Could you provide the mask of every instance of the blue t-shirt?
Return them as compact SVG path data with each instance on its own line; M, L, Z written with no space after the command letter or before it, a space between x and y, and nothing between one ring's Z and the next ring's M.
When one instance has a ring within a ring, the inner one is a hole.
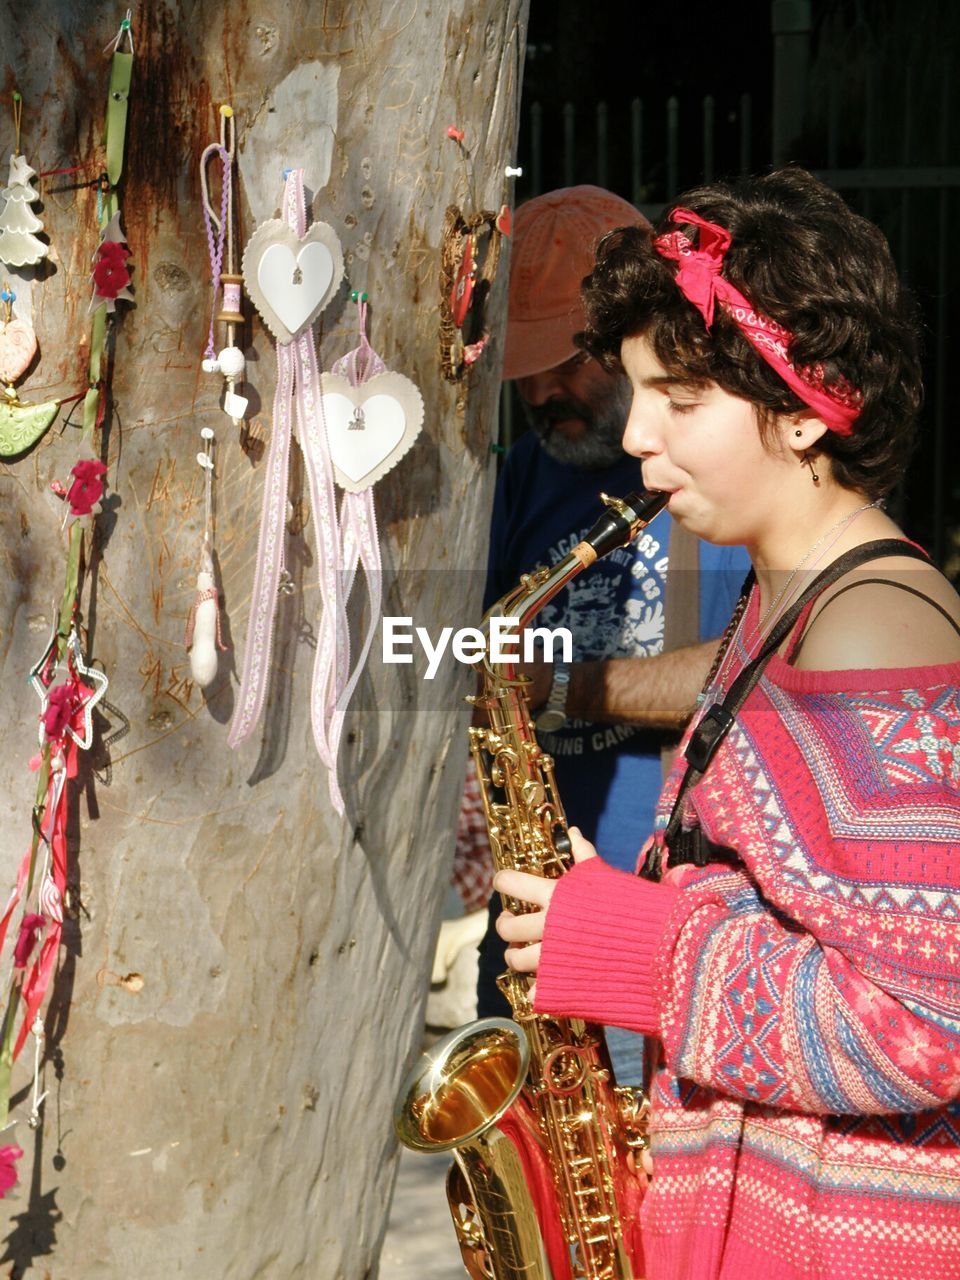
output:
M558 563L593 525L602 509L600 492L618 496L643 487L638 460L628 457L606 469L590 471L560 463L548 456L531 431L520 439L507 457L497 485L492 521L485 608L516 585L522 572ZM573 720L557 733L538 735L542 746L554 757L558 790L570 824L578 826L610 863L634 871L638 850L653 828L655 804L661 787L660 733L627 724L598 724ZM573 661L622 656L654 656L662 650L664 634L664 596L670 517L662 511L630 547L616 550L584 572L537 615L535 627L567 627L573 635ZM730 616L749 565L744 549L700 544L700 638L720 636Z

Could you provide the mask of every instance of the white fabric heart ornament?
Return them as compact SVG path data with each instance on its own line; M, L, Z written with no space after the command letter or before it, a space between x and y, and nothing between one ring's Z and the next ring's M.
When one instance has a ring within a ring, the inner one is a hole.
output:
M358 493L368 488L390 471L411 447L420 431L424 413L422 397L415 384L398 372L386 372L372 377L355 387L343 376L326 373L321 376L322 410L336 483L349 492Z
M331 227L323 222L313 223L301 239L283 220L276 219L263 223L248 241L243 257L242 266L245 287L267 327L281 344L288 344L313 322L333 297L343 277L343 258L339 240Z

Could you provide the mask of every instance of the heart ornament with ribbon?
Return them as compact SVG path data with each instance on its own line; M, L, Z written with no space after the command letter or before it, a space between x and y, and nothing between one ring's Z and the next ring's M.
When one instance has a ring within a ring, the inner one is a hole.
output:
M0 328L0 381L9 384L16 382L28 369L37 351L37 338L32 325L20 318L11 320Z
M39 349L36 334L31 322L13 315L12 307L17 295L5 284L0 295L0 381L4 384L0 398L0 458L9 461L20 457L35 445L55 419L61 402L53 399L40 404L21 401L13 385L29 368Z
M423 401L417 386L401 374L390 371L377 374L356 386L347 377L334 373L324 373L321 377L323 415L336 482L345 490L356 494L368 488L390 471L411 447L421 429L424 414Z
M315 321L335 293L343 276L343 259L339 239L328 223L314 222L301 238L284 220L274 219L263 223L248 241L242 260L244 286L265 323L280 344L289 344Z

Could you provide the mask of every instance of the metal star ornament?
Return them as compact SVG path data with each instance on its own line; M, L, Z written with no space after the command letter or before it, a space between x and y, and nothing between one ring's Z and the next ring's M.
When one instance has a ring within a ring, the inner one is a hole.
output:
M76 686L85 691L86 695L79 709L82 713L82 732L78 734L68 722L63 731L83 750L89 750L93 742L94 733L92 712L94 708L105 696L109 683L107 676L98 669L85 664L79 636L73 628L67 640L66 651L68 674ZM30 681L41 700L41 718L47 709L50 693L59 665L51 667L48 662L57 638L55 633L39 661L30 671ZM70 717L71 721L78 712L74 711Z

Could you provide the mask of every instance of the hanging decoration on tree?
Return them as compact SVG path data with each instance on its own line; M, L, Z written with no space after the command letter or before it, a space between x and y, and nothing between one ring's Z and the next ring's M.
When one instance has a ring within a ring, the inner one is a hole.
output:
M336 292L344 272L340 243L329 225L314 222L308 231L302 169L287 172L283 195L283 218L262 223L247 244L242 262L245 287L268 328L277 338L278 374L264 492L260 538L239 694L227 740L234 749L247 740L258 723L265 697L278 594L292 590L292 580L284 565L289 451L294 419L304 460L319 545L317 558L322 608L311 692L311 720L317 750L328 771L331 799L337 813L344 810L329 733L335 707L336 673L345 669L349 659L349 640L341 571L342 558L332 465L323 424L314 322Z
M422 427L424 408L420 391L410 379L389 369L369 343L367 294L353 291L350 298L357 304L359 345L334 364L330 372L321 375L321 407L335 480L345 490L339 512L341 574L346 583L344 609L351 594L358 566L364 568L369 598L367 632L352 671L348 672L349 650L335 669L328 672L323 690L315 689L314 699L325 718L327 750L333 763L330 779L331 796L338 813L343 810L337 779L336 764L346 712L364 668L380 624L382 600L382 564L372 486L390 471L411 448Z
M3 397L0 401L0 458L11 460L21 456L36 444L56 418L61 402L55 399L38 404L21 401L14 384L28 369L37 353L38 343L32 324L21 318L14 318L12 308L17 296L6 281L0 293L0 380L3 384Z
M0 290L0 380L4 394L0 400L0 458L10 461L21 456L36 444L55 419L61 402L53 399L37 404L21 401L14 384L24 376L37 355L38 343L34 328L26 314L14 315L17 293L9 279L5 279ZM23 101L19 91L13 93L13 111L15 132L15 152L10 158L10 177L8 185L0 194L0 262L23 276L46 256L49 246L34 234L44 228L30 207L40 197L30 184L36 175L20 152ZM15 276L17 288L29 287Z
M204 474L205 505L204 531L201 549L196 593L187 626L185 646L189 653L191 673L195 683L205 688L212 683L217 673L218 661L217 651L226 651L227 647L222 641L220 621L219 594L216 584L213 554L213 517L212 486L214 470L213 451L214 431L207 426L200 431L206 448L196 455Z
M261 714L266 686L277 596L293 586L284 564L284 524L289 443L295 413L320 543L318 561L322 607L310 701L314 742L327 769L331 802L336 812L345 810L337 773L337 756L345 713L379 625L381 564L371 486L408 451L422 425L423 403L415 384L388 370L370 346L366 333L366 295L352 294L358 305L360 344L320 380L312 325L338 289L343 269L339 241L327 224L315 223L307 230L302 170L289 173L284 190L284 219L264 223L249 241L242 260L246 290L278 343L278 378L257 567L239 697L228 740L234 748L249 737ZM346 602L360 564L364 567L370 593L370 620L358 661L351 672ZM334 480L347 490L338 514L335 501Z
M55 481L51 488L65 503L66 558L62 599L48 646L29 674L41 701L39 752L31 763L38 776L31 825L33 835L0 923L0 946L8 935L14 939L12 955L4 955L0 972L6 987L6 1003L0 1035L0 1128L7 1120L13 1062L31 1031L36 1043L31 1125L39 1124L43 1094L39 1092L43 1022L40 1012L58 952L68 869L67 824L71 800L70 780L76 776L78 751L89 749L94 737L93 711L107 689L107 675L86 661L80 639L80 581L86 519L97 513L106 485L106 463L95 455L105 412L103 368L109 321L118 300L129 299L129 272L118 212L117 189L122 174L128 99L132 75L133 45L128 12L113 43L104 140L107 167L98 184L98 212L102 241L95 257L93 314L79 458L71 469L69 486Z
M72 628L62 647L56 624L43 654L30 671L30 682L41 697L40 726L40 751L30 763L38 773L38 798L34 809L33 838L21 862L15 885L0 921L0 945L1 949L16 908L22 908L13 956L13 973L0 1035L0 1087L5 1112L12 1066L35 1022L55 963L61 934L67 871L67 782L76 776L78 750L89 750L94 738L92 711L107 691L107 676L85 663L77 632ZM25 1007L16 1038L14 1033L21 1004Z
M91 307L104 306L107 313L112 314L115 310L117 301L134 301L133 295L130 291L131 273L128 262L130 256L125 237L120 225L120 214L118 210L101 231L101 240L94 254L92 276L94 286Z
M388 473L411 448L422 427L424 411L422 397L416 385L402 374L390 371L370 344L367 335L368 315L367 294L354 291L350 298L357 303L360 344L333 365L331 371L321 375L322 409L336 482L351 495L369 494L374 483ZM348 507L360 505L345 497L341 510L341 520Z
M19 92L14 90L13 101L15 136L15 149L10 158L8 184L0 193L0 263L17 268L36 265L47 255L50 246L38 238L37 233L43 231L43 223L30 207L40 199L31 183L37 175L20 152L20 140L23 102Z
M336 364L330 374L319 375L313 324L338 289L344 268L339 240L326 223L307 224L302 169L288 173L283 194L283 219L264 223L252 236L242 257L245 289L278 343L278 376L257 563L240 690L227 741L234 749L249 738L263 709L278 594L294 589L283 558L290 436L296 420L318 535L318 570L322 606L310 698L311 721L317 750L327 770L331 803L338 814L345 812L336 763L345 715L380 623L381 561L371 487L410 449L423 423L423 401L414 383L388 370L367 339L367 295L351 294L358 307L359 345ZM371 596L367 632L352 671L346 604L362 564ZM335 481L346 490L338 513L335 497Z
M248 402L238 391L245 369L245 357L236 343L238 326L243 325L241 279L235 269L233 186L233 168L235 152L235 122L232 108L225 104L220 107L219 141L206 147L199 160L203 213L210 257L212 300L209 328L202 366L204 372L222 374L225 382L222 408L236 426L241 426ZM185 641L194 681L204 688L213 683L219 666L218 651L225 651L221 633L219 599L212 545L213 535L212 487L214 471L213 452L214 430L205 426L200 433L205 447L196 457L204 473L205 507L204 528L195 598L188 618ZM208 168L218 158L221 166L219 215L214 208L209 193ZM216 352L216 324L225 325L226 345Z
M457 205L450 205L446 211L441 242L439 355L442 374L447 381L458 382L481 356L490 338L485 326L485 306L498 266L502 235L510 235L510 210L505 203L497 214L487 209L465 215ZM463 131L451 125L447 130L447 137L457 145L464 168L466 186L472 197L473 184L469 153L465 148Z
M235 426L241 427L248 405L247 399L238 392L245 370L245 357L237 342L237 331L243 325L242 300L243 276L236 271L234 234L233 169L235 158L235 119L232 107L224 103L220 108L220 142L211 144L201 154L200 169L204 221L210 256L213 300L207 341L202 366L205 372L223 374L225 384L222 407ZM218 214L210 197L208 171L211 162L219 157L221 165L220 208ZM226 344L218 353L215 344L215 325L219 322L226 327Z

